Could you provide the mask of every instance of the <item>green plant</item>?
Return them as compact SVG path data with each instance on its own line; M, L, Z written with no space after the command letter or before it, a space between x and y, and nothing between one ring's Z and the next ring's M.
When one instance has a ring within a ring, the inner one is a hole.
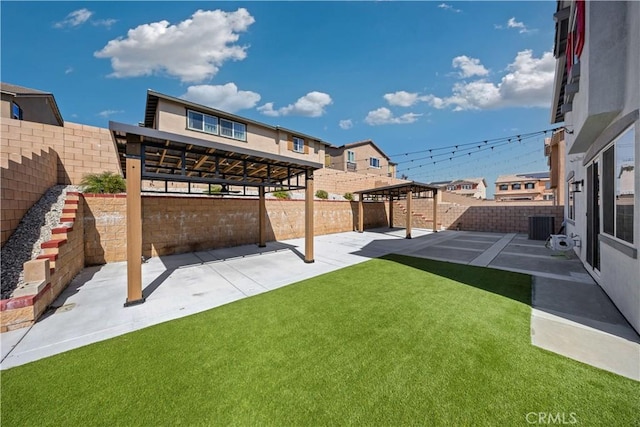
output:
M287 191L283 189L280 189L273 192L273 196L279 199L290 199L291 197L290 193Z
M210 185L207 191L204 192L207 194L212 195L216 195L221 193L222 187L221 185Z
M317 190L315 194L316 197L320 199L328 199L328 192L324 190Z
M101 173L92 173L84 175L81 181L80 186L85 193L121 193L126 191L126 182L121 175L111 172L103 172Z
M345 197L343 198L349 201L353 201L354 199L353 194L350 192L346 192L348 193L345 193L343 197Z

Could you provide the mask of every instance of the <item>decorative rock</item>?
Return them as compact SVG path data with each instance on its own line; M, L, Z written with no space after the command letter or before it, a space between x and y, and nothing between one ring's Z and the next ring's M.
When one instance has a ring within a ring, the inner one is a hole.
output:
M14 289L24 284L23 273L23 264L31 259L35 259L41 254L41 244L51 239L51 229L60 226L59 222L62 214L66 193L70 191L78 191L76 186L57 185L50 188L25 214L17 228L2 248L0 269L1 277L1 299L10 298Z

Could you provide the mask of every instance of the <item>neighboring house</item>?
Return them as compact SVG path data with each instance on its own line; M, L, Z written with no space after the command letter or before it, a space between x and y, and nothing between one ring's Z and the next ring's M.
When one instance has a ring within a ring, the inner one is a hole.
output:
M302 133L277 126L272 126L175 97L148 90L145 114L144 127L220 143L239 146L267 153L324 163L326 146L330 145L317 138Z
M33 89L6 83L0 83L1 103L0 113L1 117L53 125L63 126L64 122L54 97L53 94Z
M327 147L327 155L325 161L325 166L329 168L345 171L367 174L373 174L388 177L395 178L397 164L391 161L384 151L377 146L372 140L364 140L343 145L339 147L333 146Z
M545 156L548 157L548 163L550 170L550 188L554 191L553 198L556 205L564 205L565 201L566 188L565 173L565 134L564 129L560 129L553 133L552 138L545 138Z
M467 178L458 180L434 182L429 184L437 187L442 190L455 194L471 197L478 199L486 199L486 192L487 186L484 178Z
M581 243L575 250L587 270L608 295L636 331L640 331L640 260L637 253L640 243L640 199L636 196L640 183L638 171L640 153L640 2L557 1L556 30L554 51L556 63L551 122L556 123L564 122L566 130L566 180L568 195L565 210L567 226L565 234L573 236Z
M510 175L502 175L497 178L494 198L496 202L505 201L532 201L553 200L553 191L550 187L550 176L549 172L537 172L533 173L526 173Z

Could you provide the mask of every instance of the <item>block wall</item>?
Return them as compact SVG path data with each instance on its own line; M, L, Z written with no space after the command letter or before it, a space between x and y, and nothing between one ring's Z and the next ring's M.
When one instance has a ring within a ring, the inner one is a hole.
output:
M564 218L564 206L554 206L549 203L531 202L527 204L519 203L497 203L488 201L470 206L466 206L450 203L438 203L438 226L447 229L458 229L466 231L477 231L511 233L528 233L530 216L554 216L554 224L557 232L560 227ZM412 226L432 228L433 212L432 199L418 199L413 201L412 211L414 212ZM394 225L398 227L404 227L406 223L406 201L403 200L394 204Z
M15 230L22 218L34 203L38 201L49 188L57 183L57 172L58 158L57 153L49 148L43 150L31 151L25 150L24 155L19 147L9 147L4 145L8 142L3 136L2 140L0 189L2 202L0 207L1 217L1 245L3 246Z
M147 257L258 243L258 199L219 198L176 196L142 196L143 220L143 255ZM84 202L85 263L91 265L126 260L126 195L94 195L84 194ZM269 241L304 237L305 202L301 200L266 200L267 215L266 232ZM314 227L315 235L327 234L354 230L357 223L357 202L314 200ZM365 203L365 227L379 227L387 224L387 211L384 203Z
M365 190L377 187L399 184L404 183L409 181L371 174L366 174L342 171L326 168L314 171L314 190L324 190L330 193L342 195L348 192L352 193L356 191Z

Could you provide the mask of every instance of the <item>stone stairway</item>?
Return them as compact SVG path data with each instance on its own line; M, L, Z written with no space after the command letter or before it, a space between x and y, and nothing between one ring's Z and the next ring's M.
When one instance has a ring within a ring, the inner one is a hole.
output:
M425 214L412 211L411 215L412 217L412 226L417 228L432 229L433 225L433 220L427 217ZM407 209L404 201L394 201L394 222L400 224L405 225L406 219ZM437 225L441 225L440 223Z

